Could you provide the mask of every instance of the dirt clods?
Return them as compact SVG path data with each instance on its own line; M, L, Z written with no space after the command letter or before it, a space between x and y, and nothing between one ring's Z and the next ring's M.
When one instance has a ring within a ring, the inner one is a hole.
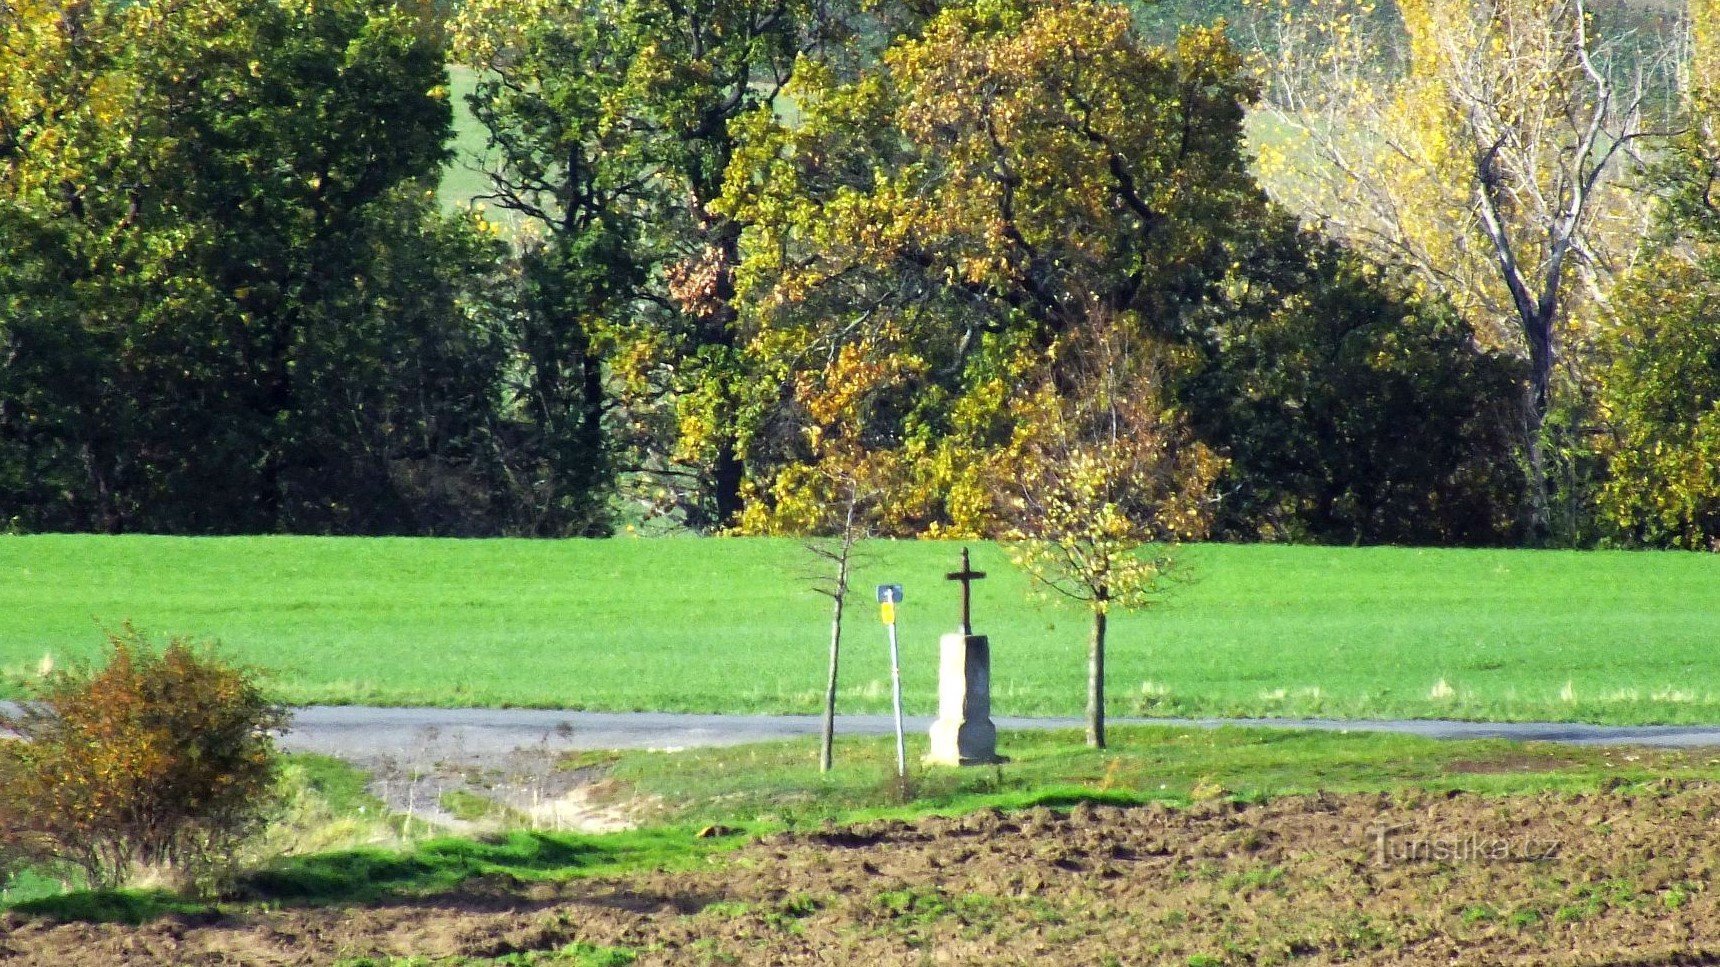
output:
M580 945L631 950L642 964L1034 964L1720 964L1720 788L1669 786L1635 794L1545 795L1511 799L1438 794L1285 797L1258 806L1204 801L1183 810L1080 805L1065 814L1046 809L864 824L768 836L690 871L544 884L480 881L449 894L351 908L251 909L208 919L159 920L140 927L56 923L13 916L0 923L0 963L65 967L174 964L306 965L364 956L487 957Z

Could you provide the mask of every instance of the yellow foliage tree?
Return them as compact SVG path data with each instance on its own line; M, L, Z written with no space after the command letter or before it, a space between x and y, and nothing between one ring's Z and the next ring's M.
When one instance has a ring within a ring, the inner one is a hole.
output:
M1692 76L1692 88L1711 98L1720 87L1720 0L1690 0L1690 14L1692 29L1693 61L1691 70Z
M1720 213L1720 189L1715 183L1720 181L1720 0L1690 0L1693 54L1689 101L1693 116L1693 137L1697 146L1696 158L1706 162L1713 177L1709 184L1709 203L1712 210Z
M1015 403L1019 426L999 487L1000 516L1009 522L1003 535L1011 558L1041 587L1084 606L1093 619L1088 654L1087 743L1096 749L1105 747L1105 663L1108 620L1113 610L1147 607L1163 593L1176 568L1174 544L1206 535L1211 522L1211 490L1224 461L1192 438L1176 413L1167 409L1153 353L1137 345L1129 323L1095 313L1087 324L1061 339L1056 354L1080 361L1046 376L1038 389Z
M1691 0L1693 55L1690 71L1687 129L1650 173L1659 202L1657 231L1649 240L1637 269L1620 289L1618 319L1604 330L1597 344L1610 364L1599 373L1598 400L1611 431L1607 452L1609 477L1596 502L1601 515L1624 542L1720 550L1720 325L1720 130L1720 1Z
M1645 226L1646 208L1623 186L1633 146L1655 133L1645 113L1646 84L1621 84L1611 42L1595 36L1586 0L1398 0L1408 52L1400 63L1381 53L1391 48L1373 20L1369 0L1340 0L1301 12L1285 7L1274 23L1279 56L1263 59L1270 112L1293 136L1289 146L1262 153L1266 184L1281 200L1372 255L1407 271L1423 288L1447 298L1499 346L1518 352L1528 364L1523 399L1525 450L1529 458L1530 530L1544 539L1550 527L1544 433L1564 343L1577 336L1587 306L1604 308L1612 279L1629 261Z

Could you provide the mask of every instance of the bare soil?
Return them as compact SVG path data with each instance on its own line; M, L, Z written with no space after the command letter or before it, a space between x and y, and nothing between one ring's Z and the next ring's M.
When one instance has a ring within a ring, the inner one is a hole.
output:
M437 758L421 750L403 757L388 755L366 757L355 762L372 776L367 789L393 814L449 834L467 836L513 828L605 834L634 827L633 813L652 804L647 801L633 801L612 797L601 767L570 767L560 754L529 746L500 755ZM458 817L444 806L449 793L463 794L490 804L486 814L475 819Z
M537 885L487 878L449 894L357 908L260 909L164 920L137 927L0 918L0 961L21 965L302 965L365 956L486 957L586 943L635 950L641 964L1069 964L1720 964L1720 787L1666 785L1650 792L1495 799L1466 794L1288 797L1249 807L1213 801L1184 810L1079 806L1066 815L1046 810L871 824L766 837L697 870Z

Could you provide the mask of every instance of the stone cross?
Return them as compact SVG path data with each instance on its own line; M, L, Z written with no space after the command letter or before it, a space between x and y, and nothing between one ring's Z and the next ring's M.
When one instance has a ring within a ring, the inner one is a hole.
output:
M939 642L939 716L930 728L930 745L926 760L928 764L958 766L1007 761L997 755L995 726L990 717L990 662L989 639L973 634L971 615L971 582L987 576L972 568L968 548L962 548L961 570L946 575L946 579L961 582L961 630L956 633L943 635Z
M961 571L946 573L946 579L961 582L961 632L963 636L972 636L971 609L971 581L986 578L986 573L973 570L970 563L968 548L964 547L961 554Z

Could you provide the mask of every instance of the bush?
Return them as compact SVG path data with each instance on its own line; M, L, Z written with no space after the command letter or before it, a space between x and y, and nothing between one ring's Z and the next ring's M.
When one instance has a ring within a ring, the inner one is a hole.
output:
M1446 304L1417 296L1368 263L1318 240L1294 236L1284 244L1287 280L1248 288L1256 293L1215 327L1218 335L1181 398L1201 438L1230 458L1214 533L1223 539L1452 546L1511 544L1519 538L1524 476L1518 461L1522 367L1506 357L1479 349L1473 328Z
M82 870L95 887L112 887L144 877L208 886L222 859L261 826L277 800L275 733L285 728L286 711L263 697L254 672L228 663L209 647L174 638L160 651L130 626L109 637L108 661L102 669L75 668L49 675L15 714L0 715L0 725L23 741L0 743L0 850L37 861L68 863Z

